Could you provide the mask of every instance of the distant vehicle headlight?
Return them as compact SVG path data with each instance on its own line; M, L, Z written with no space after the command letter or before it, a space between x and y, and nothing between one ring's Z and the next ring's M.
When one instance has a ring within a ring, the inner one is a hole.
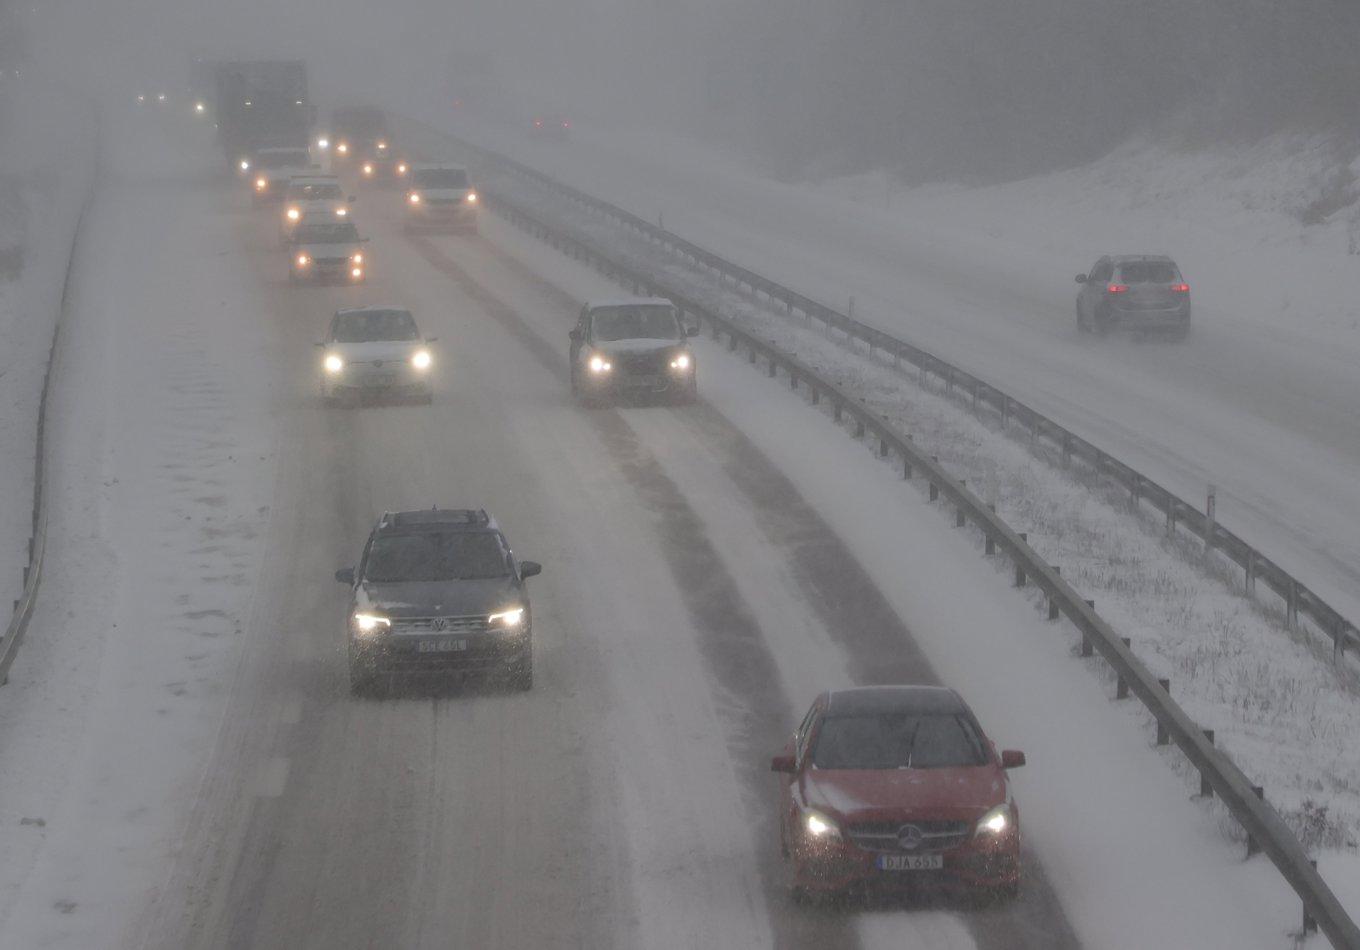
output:
M478 197L477 193L473 192L469 192L466 199L469 204L476 204L478 201Z
M408 166L404 163L399 163L396 167L396 171L398 175L405 175L408 170Z
M143 103L145 102L146 98L144 94L139 94L137 97L137 101Z
M391 624L390 619L376 614L365 612L356 612L353 617L354 626L361 633L372 634L384 629L390 628Z
M362 167L362 174L366 176L372 176L374 171L374 166L370 163L365 163Z
M286 213L287 218L292 221L298 221L300 218L300 209L296 208L289 208Z
M250 167L250 162L246 159L242 159L239 163L239 167L242 172L248 171Z
M320 137L317 141L317 147L321 150L327 150L330 145L329 139L325 137Z
M411 356L411 362L414 367L419 370L424 370L429 368L432 363L432 357L429 351L424 349L419 349Z
M344 142L339 142L336 147L336 151L341 154L347 154L349 150L348 144Z
M988 811L978 822L976 826L976 832L977 836L1000 835L1008 831L1011 825L1011 810L1009 804L1002 804Z
M264 177L258 177L255 182L255 186L257 190L262 191L268 187L268 179Z
M311 260L307 254L304 253L297 256L296 261L297 266L301 267L305 267L310 264Z
M200 114L206 112L206 107L205 103L201 102L196 102L194 107L196 112Z
M521 625L525 612L524 607L513 607L489 615L488 620L491 625L506 628L517 628Z
M389 147L385 141L380 141L376 144L377 150L384 151Z
M345 363L343 359L337 355L333 354L328 354L323 361L323 366L326 371L333 374L339 373L344 369Z
M357 253L357 252L351 256L351 262L355 264L361 264L365 261L362 253Z
M358 279L363 277L363 271L361 267L355 266L357 267L352 268L351 274L352 278Z
M673 370L682 371L686 371L691 367L692 363L691 357L685 353L681 353L670 361L670 366Z
M420 193L411 193L409 196L409 202L414 205L419 204L422 199Z
M809 810L804 817L804 826L808 834L819 840L837 840L842 836L835 821L819 812Z
M158 94L157 98L159 102L166 102L167 98L166 94L162 93Z
M338 217L346 217L348 214L348 209L344 207L338 207L335 212Z
M609 372L612 368L611 362L599 354L591 356L588 366L592 373L601 374Z

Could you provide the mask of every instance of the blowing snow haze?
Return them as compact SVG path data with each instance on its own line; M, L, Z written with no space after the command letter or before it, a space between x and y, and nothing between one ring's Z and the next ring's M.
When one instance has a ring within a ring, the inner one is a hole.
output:
M197 2L54 2L36 9L30 46L84 81L107 90L113 80L136 86L149 72L176 79L194 53L212 58L305 57L319 89L394 101L461 95L528 114L545 110L631 125L676 127L733 144L788 177L885 167L913 181L942 177L1011 177L1089 161L1132 136L1152 134L1193 145L1248 139L1286 128L1354 128L1360 88L1360 6L1319 0L1283 5L1262 0L1155 0L1133 5L1112 0L684 0L503 0L496 2Z

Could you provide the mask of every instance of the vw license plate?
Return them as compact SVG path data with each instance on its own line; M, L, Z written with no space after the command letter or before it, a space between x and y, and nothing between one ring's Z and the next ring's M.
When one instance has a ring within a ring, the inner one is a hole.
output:
M467 641L462 639L441 638L443 639L428 639L420 640L417 645L417 652L424 653L462 652L467 650Z
M911 871L940 870L943 866L943 856L939 854L923 854L917 855L904 854L900 855L878 855L877 860L878 869L886 871Z

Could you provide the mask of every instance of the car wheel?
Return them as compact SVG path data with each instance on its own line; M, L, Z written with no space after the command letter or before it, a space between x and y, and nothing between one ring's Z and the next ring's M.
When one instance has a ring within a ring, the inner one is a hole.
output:
M510 684L514 689L521 691L529 691L533 685L533 670L532 649L525 651L524 655L511 667Z

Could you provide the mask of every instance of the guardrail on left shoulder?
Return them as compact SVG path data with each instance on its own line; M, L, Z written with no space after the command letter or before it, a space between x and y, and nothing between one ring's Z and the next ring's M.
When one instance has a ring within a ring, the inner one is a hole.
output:
M56 361L62 326L68 306L71 284L71 277L77 249L94 186L93 181L78 215L69 250L63 287L49 351L40 397L35 444L34 496L32 518L32 533L29 543L29 562L24 571L24 586L21 597L14 602L13 615L0 642L0 685L4 685L33 613L42 577L47 535L48 513L48 495L45 488L46 424L54 365Z

